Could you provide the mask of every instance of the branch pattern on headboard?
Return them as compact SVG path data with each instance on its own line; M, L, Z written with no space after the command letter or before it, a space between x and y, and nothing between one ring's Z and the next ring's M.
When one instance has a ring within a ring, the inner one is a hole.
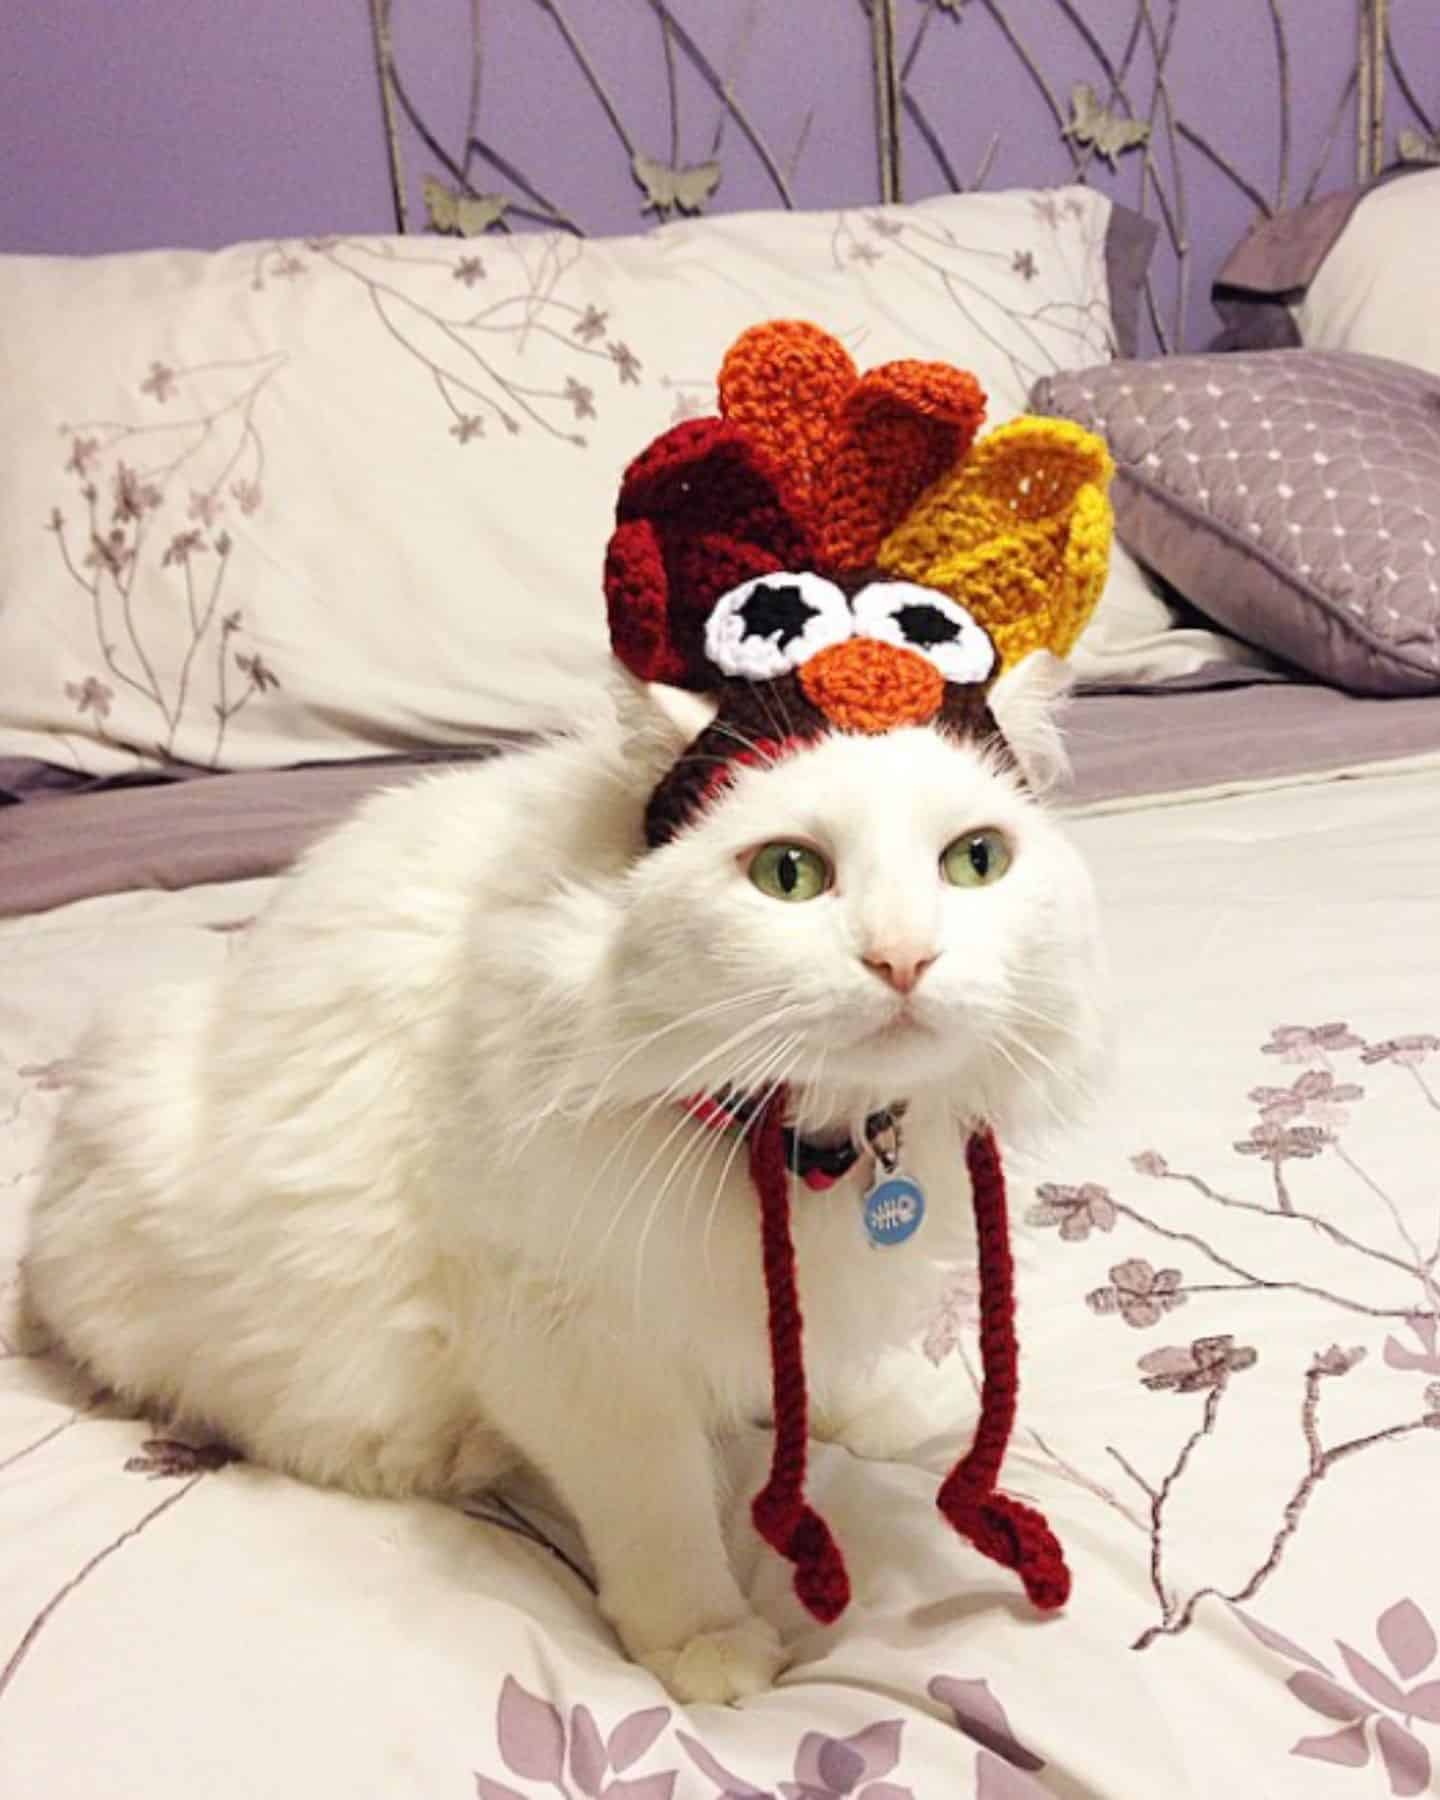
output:
M670 0L426 0L427 37L415 30L418 0L370 0L398 228L467 233L540 227L577 232L619 232L681 212L803 206L851 206L982 187L1092 182L1158 222L1161 238L1147 293L1149 342L1162 350L1194 345L1211 329L1203 299L1220 258L1254 219L1376 172L1392 160L1440 160L1437 123L1408 67L1434 70L1437 26L1424 0L1214 0ZM435 12L450 9L454 56L437 66Z

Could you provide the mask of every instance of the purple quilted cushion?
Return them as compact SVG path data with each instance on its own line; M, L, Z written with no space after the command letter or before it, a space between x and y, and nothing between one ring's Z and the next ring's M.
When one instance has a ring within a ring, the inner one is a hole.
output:
M1070 417L1106 437L1117 465L1114 499L1118 534L1127 548L1218 624L1324 680L1361 694L1413 694L1440 690L1440 381L1404 364L1343 352L1277 350L1122 362L1043 379L1030 396L1034 410Z

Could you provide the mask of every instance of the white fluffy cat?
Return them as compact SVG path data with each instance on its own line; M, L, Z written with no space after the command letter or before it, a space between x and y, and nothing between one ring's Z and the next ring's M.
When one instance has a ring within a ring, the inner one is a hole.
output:
M755 1194L734 1134L703 1130L675 1102L728 1081L751 1091L785 1080L806 1132L845 1131L871 1108L907 1098L905 1162L931 1198L925 1229L902 1248L871 1250L858 1223L864 1164L827 1194L797 1190L793 1209L808 1368L817 1408L838 1419L860 1407L877 1360L912 1335L942 1260L967 1257L972 1234L962 1147L969 1122L992 1120L1006 1142L1027 1115L1070 1107L1096 1051L1098 955L1089 878L1050 816L1002 764L927 728L827 740L767 768L751 768L676 841L645 853L640 818L650 789L709 716L694 696L628 689L611 724L578 740L436 776L377 797L304 857L235 955L209 980L158 992L94 1031L60 1123L34 1222L28 1270L31 1305L71 1354L130 1403L218 1433L250 1457L309 1480L382 1495L471 1493L519 1458L541 1471L578 1519L599 1577L600 1603L626 1648L684 1699L728 1700L767 1685L785 1659L775 1630L747 1607L722 1546L711 1440L769 1407L769 1366ZM1061 757L1050 715L1055 664L1036 656L997 682L991 705L1034 789ZM746 875L757 847L795 841L824 853L833 884L806 905L771 898ZM1002 833L1013 859L1002 879L968 888L941 879L945 847L982 827ZM870 1441L905 1441L904 1397L896 1414Z

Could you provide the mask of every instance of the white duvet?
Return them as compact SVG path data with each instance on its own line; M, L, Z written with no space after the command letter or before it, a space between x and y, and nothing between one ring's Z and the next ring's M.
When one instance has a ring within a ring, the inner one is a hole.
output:
M736 1709L676 1708L653 1680L626 1663L594 1610L574 1536L523 1492L465 1513L320 1493L122 1417L24 1339L14 1302L27 1196L75 1039L95 1003L230 955L267 882L93 899L0 925L0 1796L52 1800L392 1800L689 1799L1021 1800L1024 1796L1345 1800L1440 1791L1440 971L1440 775L1398 767L1389 774L1144 807L1075 821L1100 885L1115 965L1118 1055L1106 1103L1090 1130L1010 1176L1019 1243L1025 1390L1005 1487L1041 1504L1070 1552L1076 1592L1060 1618L1032 1614L1013 1580L942 1530L932 1495L957 1446L937 1441L909 1468L815 1447L812 1491L847 1548L857 1598L838 1627L817 1628L789 1596L788 1570L751 1539L746 1507L768 1460L760 1432L734 1451L735 1548L757 1602L791 1639L796 1661L773 1692ZM968 1383L971 1294L960 1287L919 1350Z

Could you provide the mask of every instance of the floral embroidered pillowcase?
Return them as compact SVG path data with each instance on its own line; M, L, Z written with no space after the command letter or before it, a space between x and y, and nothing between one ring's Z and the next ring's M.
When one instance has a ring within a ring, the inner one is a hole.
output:
M102 774L172 764L213 768L275 766L469 743L496 731L553 729L595 705L607 663L599 567L625 462L672 420L710 409L718 356L742 328L766 316L805 316L839 334L864 362L927 355L973 367L990 397L990 424L1020 412L1037 377L1103 361L1128 344L1153 229L1086 188L946 197L910 206L815 214L739 215L682 222L642 237L340 238L80 259L0 257L0 371L7 411L0 437L0 752ZM1163 637L1172 615L1123 558L1089 637L1108 669L1132 639Z

